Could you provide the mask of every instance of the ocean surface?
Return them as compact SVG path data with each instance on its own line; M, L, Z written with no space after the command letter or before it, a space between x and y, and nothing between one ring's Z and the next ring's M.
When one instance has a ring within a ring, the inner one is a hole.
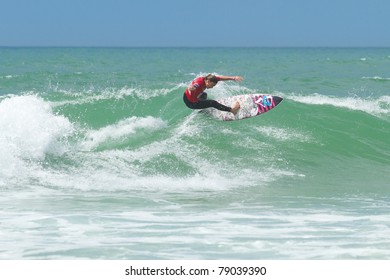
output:
M390 259L390 48L0 48L0 259ZM242 83L221 82L207 93L213 98L250 93L265 93L281 96L285 99L278 107L264 115L240 121L228 122L219 121L185 107L181 97L187 85L196 77L207 73L244 76Z

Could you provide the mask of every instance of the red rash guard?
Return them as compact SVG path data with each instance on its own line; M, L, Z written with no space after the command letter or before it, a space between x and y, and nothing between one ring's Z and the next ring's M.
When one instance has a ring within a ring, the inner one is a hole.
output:
M195 90L194 90L190 92L188 88L186 89L185 93L187 97L187 98L190 102L195 103L199 101L199 96L203 93L206 88L205 79L205 77L199 77L192 81L191 85L195 87ZM217 78L218 82L220 79L220 78L218 75Z

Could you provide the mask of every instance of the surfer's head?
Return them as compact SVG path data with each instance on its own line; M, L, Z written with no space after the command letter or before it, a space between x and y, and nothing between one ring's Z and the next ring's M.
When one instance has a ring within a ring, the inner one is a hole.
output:
M209 74L205 77L205 82L206 88L212 88L218 83L218 79L215 75Z

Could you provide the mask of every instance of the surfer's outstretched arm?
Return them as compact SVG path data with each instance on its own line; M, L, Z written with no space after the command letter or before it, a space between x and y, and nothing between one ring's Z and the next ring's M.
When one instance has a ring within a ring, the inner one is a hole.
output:
M239 76L219 76L219 77L221 81L233 80L239 82L243 80L243 77Z

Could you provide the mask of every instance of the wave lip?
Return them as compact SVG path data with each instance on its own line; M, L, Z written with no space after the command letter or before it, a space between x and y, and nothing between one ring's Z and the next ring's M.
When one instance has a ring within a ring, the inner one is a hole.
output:
M0 113L2 117L0 120L0 128L2 132L1 137L3 144L14 147L19 150L22 156L27 158L40 160L43 159L46 153L50 152L54 153L60 151L60 139L69 136L74 130L72 123L68 119L63 116L54 114L49 103L38 97L34 96L16 96L3 100L0 104Z
M143 129L152 130L152 131L162 129L166 127L167 123L160 118L155 118L150 116L144 117L137 117L133 116L120 121L118 123L104 127L98 130L93 130L87 133L86 140L83 144L84 147L91 149L95 148L101 144L109 140L117 140L134 134L138 131Z
M99 101L110 100L121 100L130 97L140 100L146 101L154 98L166 96L173 92L185 87L185 84L181 83L176 84L169 88L164 88L154 89L135 87L130 87L114 88L112 87L100 89L96 89L92 88L79 91L66 90L55 88L53 89L58 93L62 94L62 100L53 102L53 106L57 107L67 105L74 105L93 104Z
M72 123L64 116L56 115L52 110L50 104L39 97L30 95L28 96L10 96L4 99L0 103L0 159L0 172L7 177L11 176L22 169L25 164L32 161L40 161L44 160L47 154L60 154L66 151L62 140L72 134L74 130Z
M386 115L390 113L390 96L384 96L377 98L365 99L361 98L349 97L336 97L321 95L317 93L309 96L293 95L289 96L288 99L301 103L312 105L328 105L336 107L345 108L356 111L362 111L375 116Z
M368 77L364 76L363 78L362 76L362 79L367 80L382 81L390 81L390 78L386 78L378 76Z

